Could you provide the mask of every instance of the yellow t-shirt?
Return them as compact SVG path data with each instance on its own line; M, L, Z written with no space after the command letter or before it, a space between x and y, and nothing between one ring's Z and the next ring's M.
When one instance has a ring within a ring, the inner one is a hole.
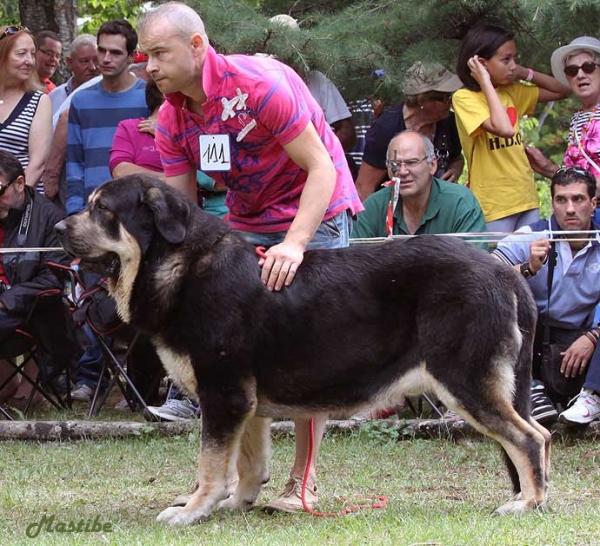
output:
M482 206L486 222L490 222L518 213L537 208L539 201L534 181L533 173L526 157L522 135L517 122L524 114L532 114L539 97L539 89L535 86L527 86L520 83L512 83L496 89L502 103L506 108L515 129L515 135L510 138L502 138L487 132L481 127L482 123L491 116L484 93L461 89L453 94L453 107L455 112L460 141L467 160L468 170L468 184Z

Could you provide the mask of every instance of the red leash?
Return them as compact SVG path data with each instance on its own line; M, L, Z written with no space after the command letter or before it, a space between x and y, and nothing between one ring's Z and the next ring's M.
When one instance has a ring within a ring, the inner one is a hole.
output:
M362 504L350 506L337 512L319 512L312 509L306 502L305 496L310 469L310 462L312 459L314 448L314 421L312 417L310 420L309 445L309 452L302 483L301 498L305 511L316 517L337 517L348 514L352 512L367 508L374 509L384 508L389 500L384 496L367 496L362 498L373 499L377 501L370 504ZM264 259L267 257L264 246L257 246L255 250L258 256ZM345 496L339 500L348 500Z
M309 449L308 457L302 484L301 500L305 511L316 517L338 517L344 515L363 509L377 509L385 507L388 501L387 497L383 496L365 496L364 499L373 499L377 501L370 504L363 504L353 505L337 512L319 512L314 510L308 506L305 499L305 495L310 469L310 461L312 460L314 445L314 421L312 417L310 420ZM339 499L342 500L347 500L346 496Z

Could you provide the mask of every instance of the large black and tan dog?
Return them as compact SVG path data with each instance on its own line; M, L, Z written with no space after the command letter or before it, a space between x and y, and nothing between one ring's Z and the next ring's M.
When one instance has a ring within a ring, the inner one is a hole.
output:
M262 286L256 252L220 220L191 205L177 192L150 177L132 175L103 184L91 195L87 209L56 226L65 249L85 261L118 264L111 268L110 288L122 319L149 334L167 371L186 392L200 400L203 426L198 488L184 507L168 507L158 518L173 524L187 524L208 516L217 507L242 510L253 506L269 474L271 416L309 416L319 412L354 412L368 404L388 404L402 393L434 392L444 404L502 445L514 490L514 498L496 510L500 514L519 513L544 504L547 496L550 434L529 417L530 366L536 309L526 286L516 272L467 243L437 236L307 253L291 286L275 293ZM235 492L227 491L237 468L240 479Z

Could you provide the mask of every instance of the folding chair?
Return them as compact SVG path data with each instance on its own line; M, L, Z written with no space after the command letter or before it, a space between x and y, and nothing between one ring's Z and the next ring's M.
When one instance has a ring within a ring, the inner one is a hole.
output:
M89 288L85 287L77 269L73 267L66 267L60 264L48 263L52 270L58 275L63 275L71 289L66 291L70 299L74 322L81 327L84 323L89 326L105 357L102 366L98 383L94 392L88 415L89 418L99 413L114 386L118 387L133 412L138 404L143 409L147 409L147 404L131 379L127 371L131 358L131 354L139 338L139 333L129 326L120 321L116 313L114 301L108 295L105 278ZM123 342L128 346L123 356L119 358L114 347L114 341ZM108 386L101 392L104 378L108 378Z
M0 391L11 382L14 377L18 375L33 387L22 411L25 417L32 405L35 394L38 393L56 409L67 409L70 405L70 368L69 363L64 363L67 389L65 401L53 382L55 376L49 370L44 355L50 354L48 348L43 346L32 324L34 314L44 306L54 306L63 304L61 289L54 289L40 292L22 325L14 330L6 340L0 345L0 360L8 361L14 369L0 385ZM31 361L35 361L38 371L35 377L31 377L24 368ZM0 414L6 419L13 419L9 412L0 406ZM55 375L58 370L54 370Z

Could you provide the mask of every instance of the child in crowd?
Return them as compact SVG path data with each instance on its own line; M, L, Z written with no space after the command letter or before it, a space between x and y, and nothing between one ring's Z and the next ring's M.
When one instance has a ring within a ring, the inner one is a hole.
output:
M457 61L456 72L465 87L454 93L453 102L461 144L467 160L470 187L480 202L484 212L488 231L511 232L522 226L539 220L539 202L532 170L526 156L522 133L519 128L519 120L523 115L532 114L537 103L562 99L570 94L570 90L552 77L522 66L516 63L517 48L512 33L498 27L487 25L472 28L466 35L461 43Z

